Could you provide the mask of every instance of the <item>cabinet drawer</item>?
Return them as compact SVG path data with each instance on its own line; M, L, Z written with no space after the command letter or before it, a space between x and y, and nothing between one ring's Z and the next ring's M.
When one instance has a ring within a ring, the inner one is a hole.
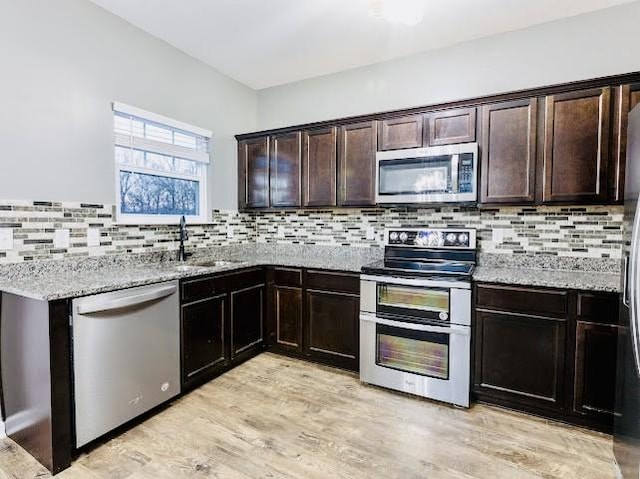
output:
M186 303L210 297L214 294L214 285L212 277L207 277L191 280L187 280L182 283L182 297L181 299L182 303Z
M477 307L500 311L543 316L559 317L563 317L567 315L567 301L568 293L564 291L560 291L519 287L492 285L478 285L476 289Z
M359 295L360 284L359 279L359 275L347 273L308 270L306 276L306 288L311 289L348 293Z
M577 315L580 320L604 324L618 324L618 295L614 293L607 294L601 293L580 292L577 296Z
M274 268L273 272L274 284L281 286L285 286L302 287L302 270L295 268Z
M265 283L265 274L263 268L255 268L257 269L246 270L238 272L233 272L226 274L217 275L212 279L213 285L213 290L217 293L235 291L247 288L253 286Z

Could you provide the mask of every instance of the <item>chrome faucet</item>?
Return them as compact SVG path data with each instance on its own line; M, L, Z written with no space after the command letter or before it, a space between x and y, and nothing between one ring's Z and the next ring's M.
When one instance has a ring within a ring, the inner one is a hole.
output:
M180 222L179 239L180 243L177 255L177 260L181 262L186 261L187 257L191 256L190 252L186 254L184 242L188 239L188 234L186 226L186 220L184 214L181 218Z

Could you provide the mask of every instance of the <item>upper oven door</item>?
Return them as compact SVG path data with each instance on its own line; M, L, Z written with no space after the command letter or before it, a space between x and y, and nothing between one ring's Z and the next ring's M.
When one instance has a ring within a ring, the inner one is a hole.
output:
M377 302L376 309L378 314L408 317L418 319L430 319L442 321L448 321L450 317L450 289L442 288L424 288L397 284L377 283Z
M464 144L393 151L378 152L376 158L376 199L378 203L427 203L470 202L477 201L476 182L477 143Z

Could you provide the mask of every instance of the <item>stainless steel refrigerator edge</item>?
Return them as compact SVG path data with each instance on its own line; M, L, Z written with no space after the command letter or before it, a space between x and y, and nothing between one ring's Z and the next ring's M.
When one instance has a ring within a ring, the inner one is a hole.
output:
M629 114L625 191L624 226L624 244L622 274L622 289L620 313L620 321L623 328L618 341L616 392L616 412L614 428L614 452L620 477L638 479L640 474L640 315L640 213L637 209L640 192L640 105Z

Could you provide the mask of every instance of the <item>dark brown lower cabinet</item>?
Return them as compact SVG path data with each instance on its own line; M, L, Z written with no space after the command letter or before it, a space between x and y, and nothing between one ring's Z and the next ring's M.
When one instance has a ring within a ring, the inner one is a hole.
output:
M303 304L302 288L296 287L275 285L273 289L274 293L274 308L275 336L273 344L274 348L292 352L302 353L302 326Z
M296 268L272 268L269 273L270 293L269 346L274 351L354 371L358 371L359 351L359 274Z
M225 366L229 359L226 351L224 334L225 330L226 308L226 295L223 294L188 305L182 307L183 383L187 383L198 377L206 374L218 367Z
M258 284L236 291L230 292L231 324L231 356L234 358L246 351L262 343L263 341L264 323L264 306L265 284Z
M475 289L476 301L474 336L474 370L473 391L480 400L606 431L612 429L615 392L616 350L619 331L617 307L617 294L483 284L478 284ZM541 308L540 298L558 298L555 305ZM566 304L559 300L564 297Z
M183 281L181 285L181 303L182 384L183 390L192 388L209 380L262 349L264 345L265 273L262 268L203 277Z
M615 371L618 334L618 326L612 325L605 325L581 321L577 321L576 328L576 355L574 381L574 392L573 411L578 414L609 417L613 416L616 376L610 372Z
M306 324L307 328L305 354L312 359L329 364L352 370L358 370L359 330L359 295L328 291L306 290Z
M566 327L566 320L478 311L476 319L476 331L478 342L482 347L476 351L476 388L477 392L486 391L497 398L539 407L556 409L562 406L563 380Z

